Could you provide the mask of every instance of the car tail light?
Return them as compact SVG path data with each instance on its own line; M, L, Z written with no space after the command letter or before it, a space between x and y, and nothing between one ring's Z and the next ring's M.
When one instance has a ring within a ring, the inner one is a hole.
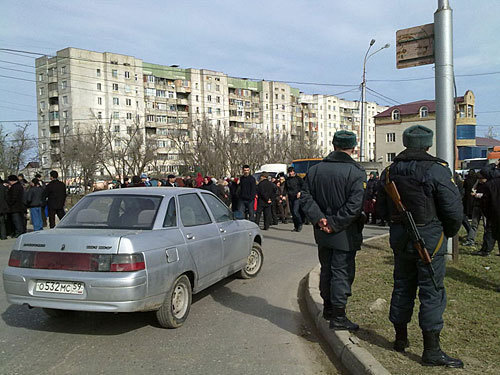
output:
M141 270L145 269L145 264L143 254L99 254L77 253L43 252L12 250L8 265L12 267L43 269L68 270L75 271L104 272L128 272Z
M114 255L110 267L110 272L121 272L142 270L145 269L145 264L144 259L142 254L123 254L118 255Z

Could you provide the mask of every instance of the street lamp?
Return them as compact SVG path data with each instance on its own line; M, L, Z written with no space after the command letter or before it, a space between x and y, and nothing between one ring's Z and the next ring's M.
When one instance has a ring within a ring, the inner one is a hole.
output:
M362 87L361 110L361 118L360 141L360 161L364 161L365 151L365 112L366 88L366 63L369 58L375 54L382 50L390 47L390 44L386 44L382 47L369 55L370 48L375 44L375 39L371 39L369 47L365 55L363 65Z

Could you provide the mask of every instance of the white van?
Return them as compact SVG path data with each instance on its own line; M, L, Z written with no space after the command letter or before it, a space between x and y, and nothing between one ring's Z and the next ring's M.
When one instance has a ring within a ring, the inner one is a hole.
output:
M287 170L287 164L264 164L255 172L254 177L257 181L259 181L261 173L264 172L268 172L270 177L275 177L280 173L284 173L286 176Z

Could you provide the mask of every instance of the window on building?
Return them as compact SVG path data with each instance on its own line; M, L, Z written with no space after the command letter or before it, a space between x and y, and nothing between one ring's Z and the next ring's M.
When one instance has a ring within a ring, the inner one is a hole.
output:
M101 83L97 83L97 90L100 91L102 90L102 86Z
M221 110L222 109L218 108L216 110L217 115L221 115Z
M115 97L113 97L113 104L115 105L119 105L119 98Z
M428 107L424 106L422 108L421 106L419 113L420 111L420 116L421 118L425 118L428 117Z
M118 91L118 84L117 83L113 83L112 86L113 91Z
M63 117L62 115L63 119L67 119L68 117L68 111L66 110L64 111L63 112Z
M97 97L97 103L98 105L102 105L102 97Z
M211 95L208 95L207 97L207 101L210 102L211 102Z
M39 95L42 96L45 94L45 90L44 87L40 87L39 90Z
M117 78L118 76L118 70L114 69L112 71L112 77Z
M116 147L120 147L121 143L119 139L115 139L117 140L114 140L114 146Z
M396 142L396 137L395 133L387 133L386 136L386 142L388 143L392 143Z
M388 162L392 162L395 158L396 157L396 153L387 153L386 157L386 161Z
M472 118L473 116L473 106L471 105L467 105L467 117Z
M127 119L130 120L132 119L132 113L127 113L126 116Z
M211 114L212 112L212 108L210 107L208 107L208 113Z
M196 101L199 102L199 95L196 95L195 98Z
M66 66L62 66L61 69L61 74L65 74L66 72Z
M217 84L216 87L216 91L220 91L220 85Z
M220 96L217 96L216 98L216 102L219 103L221 102L220 98L221 100Z
M126 104L127 106L131 106L132 100L128 98L126 100Z
M68 96L63 96L62 100L63 102L63 104L68 104Z
M125 71L124 74L125 78L128 79L130 78L130 72L129 71Z
M207 83L207 90L211 90L211 86L212 88L211 84L212 83Z
M98 112L97 115L97 117L98 119L102 119L102 112Z
M38 77L38 81L42 82L43 80L44 82L44 77L43 73L39 73Z
M278 94L275 94L275 98L277 101L278 97Z
M114 132L120 132L120 126L114 126Z
M67 81L62 81L61 84L61 89L63 89L67 88Z
M113 119L118 120L119 118L119 112L113 112Z
M396 109L392 111L392 120L400 120L400 110Z
M101 76L101 70L100 69L96 69L96 76L99 77Z
M146 119L148 123L149 122L154 122L155 120L155 116L153 115L147 115Z

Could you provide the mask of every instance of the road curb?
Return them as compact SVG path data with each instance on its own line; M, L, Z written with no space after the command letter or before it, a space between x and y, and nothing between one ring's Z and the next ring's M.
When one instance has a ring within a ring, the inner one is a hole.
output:
M359 339L354 335L346 331L336 331L330 330L328 322L322 318L322 300L319 289L319 282L320 264L307 274L305 297L308 310L314 320L316 326L323 337L328 343L334 352L351 374L390 375L390 372L386 369L365 349L359 345ZM374 240L388 236L390 234L385 234L376 236L364 241L365 243Z

